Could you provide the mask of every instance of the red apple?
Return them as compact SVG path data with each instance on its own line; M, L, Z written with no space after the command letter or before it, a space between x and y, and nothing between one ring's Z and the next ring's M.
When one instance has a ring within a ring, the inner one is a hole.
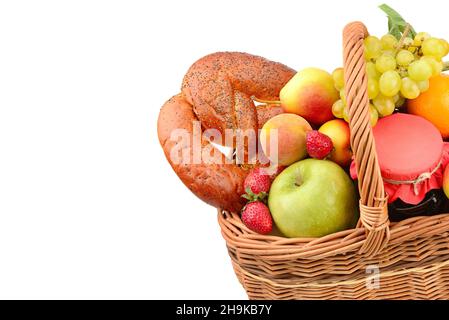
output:
M332 111L332 106L339 98L339 94L335 88L332 76L326 71L316 68L307 68L297 73L284 87L280 93L280 102L286 113L293 113L301 116L311 123L320 125L334 118Z

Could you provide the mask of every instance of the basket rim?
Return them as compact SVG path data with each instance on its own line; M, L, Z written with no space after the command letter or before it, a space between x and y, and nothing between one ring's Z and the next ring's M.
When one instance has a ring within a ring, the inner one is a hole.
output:
M218 220L222 234L228 246L238 248L241 255L245 254L263 256L266 260L305 259L319 259L340 254L357 254L363 256L365 254L356 252L362 247L366 238L366 231L364 227L360 226L355 228L342 231L318 238L287 238L282 236L272 235L261 235L247 228L242 221L239 214L218 209ZM442 214L431 216L422 216L409 218L402 221L390 224L391 235L389 245L401 243L417 238L430 237L435 235L447 233L449 238L449 213L442 213Z

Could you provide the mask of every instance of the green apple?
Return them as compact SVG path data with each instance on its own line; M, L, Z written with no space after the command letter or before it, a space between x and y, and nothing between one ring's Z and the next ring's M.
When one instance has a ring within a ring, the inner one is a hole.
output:
M275 179L270 189L268 202L271 213L278 228L286 237L303 237L307 238L320 237L354 227L358 218L358 202L355 187L351 179L341 167L335 163L327 160L307 159L298 162L288 167Z

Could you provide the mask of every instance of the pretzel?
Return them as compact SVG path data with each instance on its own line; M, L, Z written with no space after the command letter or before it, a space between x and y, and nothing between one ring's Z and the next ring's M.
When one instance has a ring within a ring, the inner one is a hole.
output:
M207 203L218 208L235 212L240 211L245 202L241 197L244 192L244 180L248 173L248 166L232 162L222 153L217 151L202 132L207 129L215 129L224 134L227 129L257 130L272 117L283 112L281 106L255 106L253 98L268 100L279 100L279 93L282 88L293 76L296 72L284 65L245 53L225 52L211 54L200 59L191 66L184 78L181 93L173 97L164 104L160 111L158 122L158 137L166 157L173 169L182 181L194 194ZM184 132L190 135L187 146L185 139L174 139L173 132ZM199 163L193 161L199 152L208 156ZM180 161L173 158L177 153L182 155ZM194 142L198 141L199 149L193 148ZM229 145L220 140L220 144Z

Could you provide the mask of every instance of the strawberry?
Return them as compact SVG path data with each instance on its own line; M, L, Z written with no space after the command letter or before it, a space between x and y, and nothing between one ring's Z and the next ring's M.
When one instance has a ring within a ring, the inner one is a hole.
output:
M331 139L326 135L316 130L307 132L306 137L306 143L307 151L310 157L318 159L324 159L330 154L333 149L333 144Z
M249 229L254 231L260 234L267 234L272 231L273 223L271 215L269 210L267 206L263 203L258 201L248 203L242 210L241 217L243 222Z
M245 179L244 183L244 187L246 194L242 196L247 199L252 201L257 200L263 200L267 195L271 186L272 180L265 168L258 167L254 169L249 173Z

